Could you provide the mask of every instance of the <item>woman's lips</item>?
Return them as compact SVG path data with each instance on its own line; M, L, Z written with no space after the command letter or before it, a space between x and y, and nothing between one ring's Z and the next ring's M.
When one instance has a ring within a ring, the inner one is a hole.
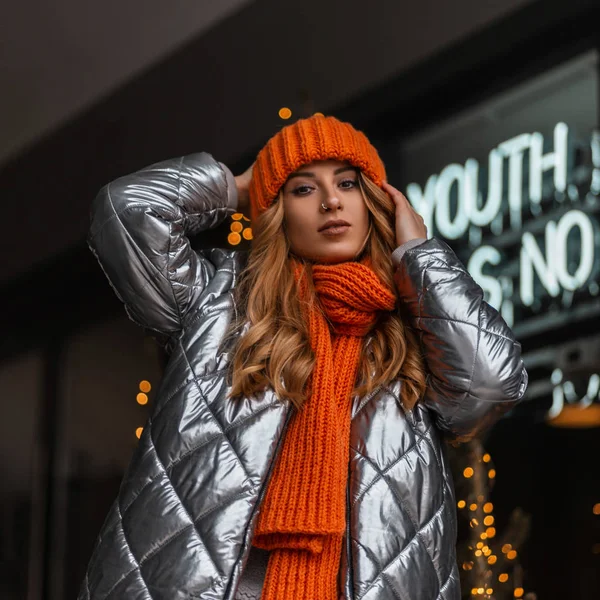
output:
M340 235L344 233L350 229L350 225L338 225L329 227L319 232L327 236L335 236Z
M330 219L319 228L319 232L329 237L333 237L342 235L347 232L350 228L350 224L346 221L342 219Z

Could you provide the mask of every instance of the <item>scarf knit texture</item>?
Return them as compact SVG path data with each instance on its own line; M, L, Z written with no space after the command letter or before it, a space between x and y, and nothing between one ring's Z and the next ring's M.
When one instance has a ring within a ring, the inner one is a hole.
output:
M261 507L253 543L257 547L271 551L261 600L338 600L337 584L346 520L346 490L348 470L352 391L356 381L364 337L376 323L380 312L394 310L396 303L395 293L382 282L366 262L348 262L334 265L312 265L312 278L318 301L318 305L310 306L303 301L315 363L308 385L310 392L302 409L294 414L288 428L281 452ZM307 298L309 268L294 261L294 271L302 301Z

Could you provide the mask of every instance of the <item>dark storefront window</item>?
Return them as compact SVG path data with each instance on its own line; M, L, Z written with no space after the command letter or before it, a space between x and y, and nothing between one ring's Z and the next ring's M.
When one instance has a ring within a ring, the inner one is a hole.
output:
M159 346L124 315L80 331L68 340L63 366L64 384L64 401L67 408L64 427L68 445L65 451L68 475L65 508L68 517L65 521L65 576L64 595L57 597L74 598L83 579L96 537L113 501L117 495L119 485L149 414L151 404L162 375Z
M118 491L119 485L147 418L162 372L163 357L155 341L123 315L81 329L68 337L49 338L42 349L7 360L0 365L0 388L4 392L0 413L0 448L4 457L0 495L0 599L5 600L36 598L64 599L76 597L99 530Z
M600 455L600 227L600 161L598 52L591 51L464 112L388 146L386 162L408 197L425 218L430 233L448 241L483 288L487 298L510 323L523 346L525 360L531 379L526 401L500 422L485 439L456 455L457 495L462 524L460 553L465 597L489 594L498 599L516 597L547 599L599 597L600 589L600 487L597 460Z
M2 482L0 489L0 512L2 519L0 526L0 598L8 600L17 600L26 597L28 587L29 563L33 549L37 544L35 527L37 514L32 505L40 502L43 490L35 484L35 475L39 472L37 434L39 422L40 401L42 394L43 370L43 358L40 352L32 352L4 362L0 367L0 388L3 392L0 414L0 448L3 459Z

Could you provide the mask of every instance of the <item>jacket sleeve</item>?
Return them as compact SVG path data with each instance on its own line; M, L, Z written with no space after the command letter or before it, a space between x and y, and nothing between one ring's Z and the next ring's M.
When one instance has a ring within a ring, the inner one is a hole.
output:
M199 153L158 163L116 180L101 189L92 205L88 244L133 321L165 339L180 331L187 311L194 305L215 272L215 267L191 248L188 236L216 226L235 210L237 199L234 180L229 170L206 153Z
M438 428L450 438L459 441L466 441L487 428L523 398L527 385L528 377L521 358L521 348L511 330L496 310L484 301L483 291L474 281L451 249L442 241L432 239L404 251L395 272L395 278L400 300L420 340L428 377L428 384L423 402L434 413Z

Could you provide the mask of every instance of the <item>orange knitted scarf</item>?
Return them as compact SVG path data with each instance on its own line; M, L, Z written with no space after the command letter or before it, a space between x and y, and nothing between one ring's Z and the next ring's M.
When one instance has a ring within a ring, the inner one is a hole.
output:
M377 321L379 311L394 310L396 296L365 263L350 262L335 265L312 265L312 278L320 305L306 308L311 346L315 355L315 364L309 385L310 392L303 408L292 417L279 458L262 505L253 542L255 546L271 551L261 600L338 600L337 580L346 520L346 494L351 416L351 394L355 384L364 337ZM301 300L307 298L308 282L306 269L294 260L294 271L299 284Z

